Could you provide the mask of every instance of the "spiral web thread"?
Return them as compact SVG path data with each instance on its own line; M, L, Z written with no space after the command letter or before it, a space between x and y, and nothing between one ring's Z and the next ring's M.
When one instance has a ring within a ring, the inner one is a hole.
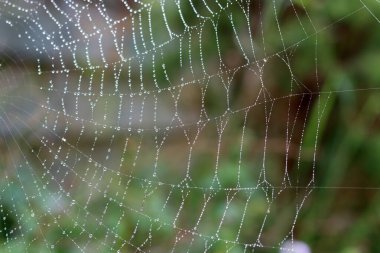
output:
M10 251L17 248L31 250L38 245L50 252L64 245L73 251L88 252L95 250L102 252L241 252L259 250L279 250L284 241L294 241L297 220L302 207L314 188L319 128L332 91L321 91L318 78L318 35L333 24L317 28L303 1L267 1L273 19L257 18L269 16L263 10L262 1L237 0L109 1L15 1L1 0L0 17L10 29L14 29L24 48L9 58L17 58L16 65L19 69L2 73L2 91L9 91L14 85L37 87L35 96L5 93L1 116L4 128L2 144L11 155L9 168L2 171L1 198L9 200L7 206L0 206L6 240L2 245ZM313 62L316 86L302 83L293 71L292 57L303 44L311 41L314 45ZM285 5L300 29L292 44L285 43L280 14ZM270 79L279 61L286 70L284 81L285 91L272 85ZM292 214L287 214L286 228L276 232L282 205L293 204ZM365 2L358 1L358 6L341 19L367 11L380 22ZM312 130L306 128L312 110L316 112L318 121ZM266 22L277 27L277 33L267 37ZM9 214L16 218L12 226L6 225ZM278 111L287 110L287 118L281 120ZM236 100L239 89L244 91L246 86L251 87ZM29 60L34 67L30 69L22 65ZM313 133L312 138L305 140L307 131ZM28 108L38 108L38 113L30 112Z

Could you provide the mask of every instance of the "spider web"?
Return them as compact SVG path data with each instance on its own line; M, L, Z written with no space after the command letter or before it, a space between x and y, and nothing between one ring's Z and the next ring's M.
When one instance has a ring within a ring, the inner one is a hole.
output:
M3 219L2 232L6 237L2 247L10 251L43 249L50 252L60 248L75 252L203 252L279 251L285 242L297 239L296 223L305 202L315 187L319 132L332 90L324 90L319 79L318 34L335 24L316 25L308 1L192 0L154 1L15 1L1 0L0 5L0 18L7 33L1 44L4 61L1 66L1 150L9 156L3 159L0 212ZM313 69L314 75L310 85L297 78L295 55L305 50L312 56L306 66ZM357 7L334 21L340 21L358 13L369 12L376 22L380 22L365 1L357 1ZM290 16L299 28L291 34L284 33L283 22ZM282 206L293 206L290 213L281 213ZM312 114L317 120L310 128L307 123ZM281 84L272 80L275 73L281 75Z

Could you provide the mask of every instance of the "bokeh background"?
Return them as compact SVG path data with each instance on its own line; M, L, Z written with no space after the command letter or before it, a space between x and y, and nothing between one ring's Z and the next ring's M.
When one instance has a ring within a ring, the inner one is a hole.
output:
M92 22L83 17L82 34L70 33L48 39L42 31L53 32L56 28L50 19L43 16L30 16L44 26L44 30L32 30L33 22L21 22L16 7L28 5L20 1L12 5L7 1L0 3L0 87L1 91L0 134L0 252L111 252L118 249L122 252L170 252L173 248L178 252L203 252L206 246L210 252L280 252L282 244L289 239L306 242L313 252L380 252L380 117L380 3L374 0L356 0L316 1L311 0L257 1L232 1L230 6L211 19L218 22L217 41L211 23L203 24L190 4L181 4L182 13L196 28L192 36L184 35L176 3L170 1L153 3L159 7L164 4L167 21L173 32L183 38L183 47L202 45L202 56L197 55L187 67L180 64L180 45L172 41L163 49L153 49L157 58L153 64L148 52L143 70L144 82L140 80L139 61L127 63L119 80L121 93L138 95L140 82L146 90L164 91L158 95L158 119L154 119L154 101L147 98L143 119L139 120L144 102L137 95L134 112L122 114L120 129L104 127L114 125L120 111L118 94L103 98L96 87L93 94L99 99L97 108L90 119L88 105L76 105L75 98L62 92L64 87L82 94L86 92L92 69L78 70L68 51L61 51L70 71L55 74L54 70L61 67L46 42L53 39L57 45L67 36L74 39L97 30L105 21L94 13ZM112 69L102 61L102 54L111 62L118 61L120 56L113 48L112 34L103 29L103 54L97 46L89 44L93 64L105 71L105 79L97 72L92 78L110 94L115 85ZM132 39L131 20L120 22L119 38L124 33L126 47L135 45L139 48L126 48L126 57L135 55L138 50L149 50L149 46ZM168 39L160 8L152 8L151 20L157 44ZM192 127L199 121L205 123L194 148L190 168L191 177L186 177L190 150L182 130L186 130L192 140L200 129ZM104 5L115 20L128 16L130 12L120 0ZM45 107L62 112L61 103L67 103L67 111L88 122L79 124L73 118L48 114ZM204 239L189 233L199 217L201 208L209 196L207 210L196 232L211 237ZM204 1L189 1L194 3L200 15L210 15ZM158 87L148 73L152 66L157 68ZM80 49L76 61L86 66L86 55ZM86 11L95 13L102 1L95 1ZM171 122L173 112L179 113L182 121ZM155 167L163 186L152 179ZM158 156L156 143L166 137ZM151 129L157 125L161 130L140 133L140 129ZM79 72L84 75L82 87L78 89ZM188 82L180 92L170 88ZM50 1L40 1L41 6L52 8ZM203 67L208 74L223 72L206 79ZM218 8L216 1L208 4L209 9ZM172 105L175 95L179 97L177 108ZM179 231L173 226L176 222L184 229ZM57 163L54 153L66 164ZM58 5L63 9L69 5L63 2ZM127 1L134 9L139 4ZM127 137L129 148L123 149ZM145 219L144 214L158 219ZM218 225L225 214L223 226ZM198 37L201 26L203 39ZM225 206L232 197L231 206Z

